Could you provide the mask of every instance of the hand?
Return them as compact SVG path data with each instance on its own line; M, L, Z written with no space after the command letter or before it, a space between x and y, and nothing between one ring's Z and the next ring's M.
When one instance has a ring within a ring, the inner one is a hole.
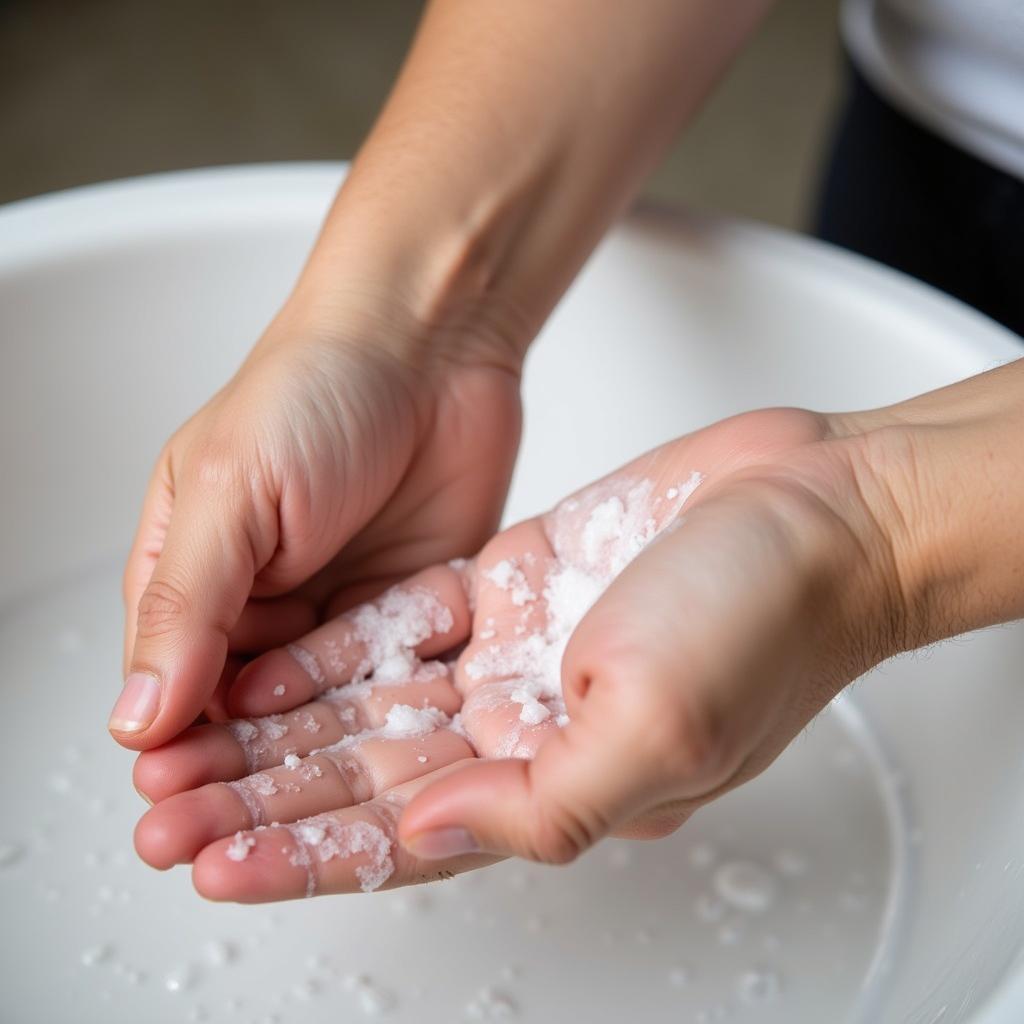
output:
M840 421L796 410L771 410L731 419L658 449L565 501L545 517L526 521L495 537L473 563L433 566L376 601L318 627L289 649L268 652L241 671L227 699L235 713L273 717L198 726L168 746L138 758L135 785L158 804L140 822L135 839L141 856L159 868L195 859L194 883L206 897L250 902L424 881L513 854L551 862L566 862L607 832L634 837L663 836L679 826L697 807L762 770L842 685L900 645L901 611L889 546L864 498L870 468L859 439L839 436Z
M413 333L397 316L392 320L300 314L292 304L276 321L233 380L171 438L157 463L125 574L127 688L109 723L116 740L137 750L168 742L206 709L211 718L224 718L223 690L241 663L235 656L259 652L310 630L324 611L332 615L425 565L477 547L494 531L508 484L519 435L518 356L481 336L472 347L435 336L431 346L397 343Z

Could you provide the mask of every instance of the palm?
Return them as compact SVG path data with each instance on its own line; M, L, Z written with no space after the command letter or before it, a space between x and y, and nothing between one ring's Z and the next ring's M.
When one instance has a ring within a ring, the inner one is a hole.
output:
M289 650L271 650L250 664L235 682L229 701L239 713L264 717L195 727L161 750L141 755L136 772L138 788L160 802L141 822L136 841L143 856L158 867L196 859L195 884L205 895L251 902L414 882L486 861L479 856L423 867L393 842L399 809L421 789L470 757L530 757L565 720L559 666L566 643L584 613L636 551L678 516L699 470L707 475L694 503L715 489L746 478L830 471L813 453L823 425L811 414L778 412L729 421L659 449L573 497L543 518L528 520L494 537L471 564L432 566L394 589L373 605L354 609L318 627ZM367 526L365 536L384 536L405 520L400 512ZM730 622L720 621L723 641L737 641ZM276 822L266 833L250 830Z

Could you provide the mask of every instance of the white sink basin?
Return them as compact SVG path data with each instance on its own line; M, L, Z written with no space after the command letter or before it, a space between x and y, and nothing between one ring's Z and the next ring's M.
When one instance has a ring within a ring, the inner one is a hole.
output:
M203 904L183 870L159 876L133 859L129 832L142 806L129 786L129 757L106 738L103 722L119 684L119 567L132 532L145 479L162 440L231 373L286 293L343 171L331 164L208 170L105 185L16 204L0 211L0 478L2 485L0 668L8 692L2 728L9 763L1 783L0 894L3 904L0 1017L20 1021L348 1021L371 1012L418 1024L489 1018L481 989L493 989L524 1022L755 1021L759 1024L1018 1024L1024 1017L1024 983L1013 978L1024 944L1024 633L1019 626L987 631L884 666L823 715L761 779L700 813L680 835L656 844L607 843L567 870L510 864L425 889L255 908ZM634 216L606 240L546 329L527 365L527 432L507 514L517 519L666 438L737 411L770 403L844 409L882 403L944 384L1024 353L1013 336L949 299L888 271L809 241L759 228L650 212ZM754 861L773 877L778 897L760 914L732 907L716 896L715 873L733 861Z

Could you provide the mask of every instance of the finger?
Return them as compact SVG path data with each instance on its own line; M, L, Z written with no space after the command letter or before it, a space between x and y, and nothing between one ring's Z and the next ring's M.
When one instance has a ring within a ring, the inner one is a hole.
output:
M456 856L444 861L422 862L395 843L396 823L403 805L431 779L442 777L451 767L398 786L360 806L331 812L288 825L239 834L213 842L197 855L193 869L193 883L202 896L212 900L258 903L319 895L388 889L436 880L492 863L499 858L477 854Z
M227 633L234 627L251 590L257 560L266 560L276 543L276 525L258 528L242 504L248 488L210 474L201 484L194 483L177 493L174 513L152 575L139 599L133 652L125 687L112 712L109 728L119 742L135 749L149 748L168 741L193 721L212 695L228 652Z
M615 827L641 812L660 783L659 766L635 755L642 737L626 727L613 736L603 727L575 720L563 729L550 730L532 760L521 758L473 763L435 785L411 804L401 822L401 842L413 854L430 860L479 851L552 863L566 863Z
M391 709L397 705L419 709L435 709L450 717L459 710L460 700L446 674L424 682L371 687L367 685L344 687L288 713L191 728L164 747L141 753L135 763L134 780L137 790L153 803L211 782L229 781L282 764L289 753L302 757L364 731L383 728Z
M365 732L303 758L290 757L286 764L228 783L214 783L173 796L150 809L136 827L135 842L141 857L156 868L190 862L203 847L221 837L275 823L287 823L336 809L358 805L397 785L438 767L460 761L473 754L465 739L444 727L445 715L419 713L419 722L410 723L410 708L397 705L384 728Z
M470 628L469 604L457 573L447 565L430 567L384 593L376 600L362 605L316 629L284 649L273 650L251 662L239 676L229 696L229 707L235 716L263 715L291 708L339 685L368 678L372 682L402 682L426 677L438 671L436 666L425 667L418 659L434 657L466 639Z

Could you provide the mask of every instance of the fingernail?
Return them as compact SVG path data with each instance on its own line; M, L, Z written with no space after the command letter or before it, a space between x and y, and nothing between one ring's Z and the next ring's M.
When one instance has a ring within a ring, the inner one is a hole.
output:
M447 827L421 833L407 840L404 845L417 857L430 860L445 859L471 853L479 852L479 847L472 835L466 829L459 827Z
M126 678L123 689L113 709L108 724L110 730L125 733L134 733L147 728L155 719L159 706L160 687L156 678L145 672L134 672Z

